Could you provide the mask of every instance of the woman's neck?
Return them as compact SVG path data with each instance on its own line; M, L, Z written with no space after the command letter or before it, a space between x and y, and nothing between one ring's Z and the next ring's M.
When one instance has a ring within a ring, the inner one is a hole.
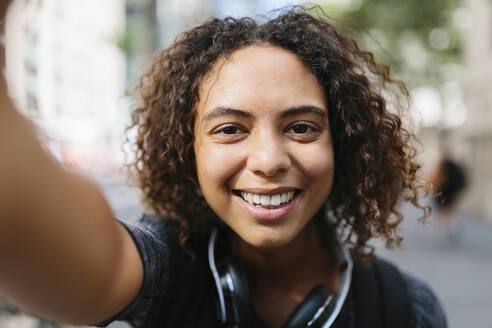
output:
M322 247L316 225L314 224L309 224L297 235L295 239L282 247L266 249L259 249L250 245L245 242L237 235L233 235L232 239L233 251L242 261L246 269L250 281L253 285L277 285L286 288L293 287L300 284L304 281L308 283L323 276L323 281L327 282L326 277L332 277L334 272L338 272L338 264L332 252ZM327 284L335 294L338 288L335 282Z
M275 277L282 276L290 272L298 270L300 266L303 266L321 252L327 253L321 247L316 229L311 223L303 229L292 241L285 245L280 247L265 249L260 249L250 245L245 242L238 236L234 234L232 238L233 251L243 262L249 271L256 276ZM318 263L320 258L317 258Z
M271 327L279 327L298 304L302 301L312 288L318 284L325 284L334 294L338 293L340 277L338 264L334 256L330 256L330 252L321 246L319 235L314 224L310 224L291 242L281 247L269 249L258 249L246 243L235 234L232 239L233 250L242 260L246 271L255 309L258 315Z

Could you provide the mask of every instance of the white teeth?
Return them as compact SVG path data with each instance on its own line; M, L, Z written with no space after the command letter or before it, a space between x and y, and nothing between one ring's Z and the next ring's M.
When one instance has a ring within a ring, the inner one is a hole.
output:
M276 195L271 196L271 205L277 206L280 205L281 201L281 195L278 194Z
M241 192L241 195L244 200L251 204L259 206L278 206L287 203L292 200L294 196L294 191L282 193L281 194L269 195L257 194L245 192Z
M260 195L258 194L253 194L253 203L256 204L260 204Z
M261 205L266 206L270 205L270 196L268 195L261 195Z

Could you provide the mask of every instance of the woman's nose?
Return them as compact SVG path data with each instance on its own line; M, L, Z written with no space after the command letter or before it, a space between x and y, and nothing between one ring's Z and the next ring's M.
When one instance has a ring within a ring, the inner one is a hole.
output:
M285 144L280 136L277 136L272 133L263 133L254 137L248 149L248 155L247 168L253 173L267 177L272 177L280 173L286 172L291 167L291 161Z

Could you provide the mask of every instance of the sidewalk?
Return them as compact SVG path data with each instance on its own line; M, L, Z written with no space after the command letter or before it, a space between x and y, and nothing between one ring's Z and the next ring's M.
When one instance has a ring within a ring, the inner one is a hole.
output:
M487 328L492 326L490 314L492 307L492 222L462 213L457 213L458 233L453 240L446 239L439 229L436 215L432 215L427 224L423 225L416 222L419 212L413 209L406 209L401 233L405 239L401 250L388 250L380 243L375 243L378 253L384 257L392 260L399 265L401 269L420 278L430 285L440 300L447 315L449 328L455 328L464 327Z

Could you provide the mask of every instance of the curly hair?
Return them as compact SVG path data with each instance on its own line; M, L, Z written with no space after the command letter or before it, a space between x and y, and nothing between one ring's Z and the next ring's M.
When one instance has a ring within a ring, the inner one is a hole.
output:
M130 128L137 127L136 158L130 165L130 172L142 190L144 202L155 214L180 223L182 244L190 236L197 233L208 233L218 218L201 196L196 171L193 128L200 84L218 59L226 57L238 49L255 44L267 44L285 49L297 55L314 74L323 88L326 97L334 147L335 167L334 183L330 196L316 217L326 232L325 236L333 236L343 230L346 241L354 247L358 255L372 255L373 249L366 244L372 237L383 237L388 247L398 245L402 239L396 230L403 217L396 207L401 200L408 201L423 210L423 217L427 217L429 209L419 204L419 191L425 189L425 184L416 175L420 167L415 161L416 151L411 141L416 137L403 126L399 114L407 108L399 100L389 109L387 94L394 94L393 99L408 99L408 92L403 83L390 77L390 67L375 62L373 54L360 48L354 40L339 33L336 27L328 22L324 13L318 18L308 12L312 9L296 6L277 17L261 24L250 18L210 19L203 24L179 35L173 44L157 56L137 87L138 99Z

